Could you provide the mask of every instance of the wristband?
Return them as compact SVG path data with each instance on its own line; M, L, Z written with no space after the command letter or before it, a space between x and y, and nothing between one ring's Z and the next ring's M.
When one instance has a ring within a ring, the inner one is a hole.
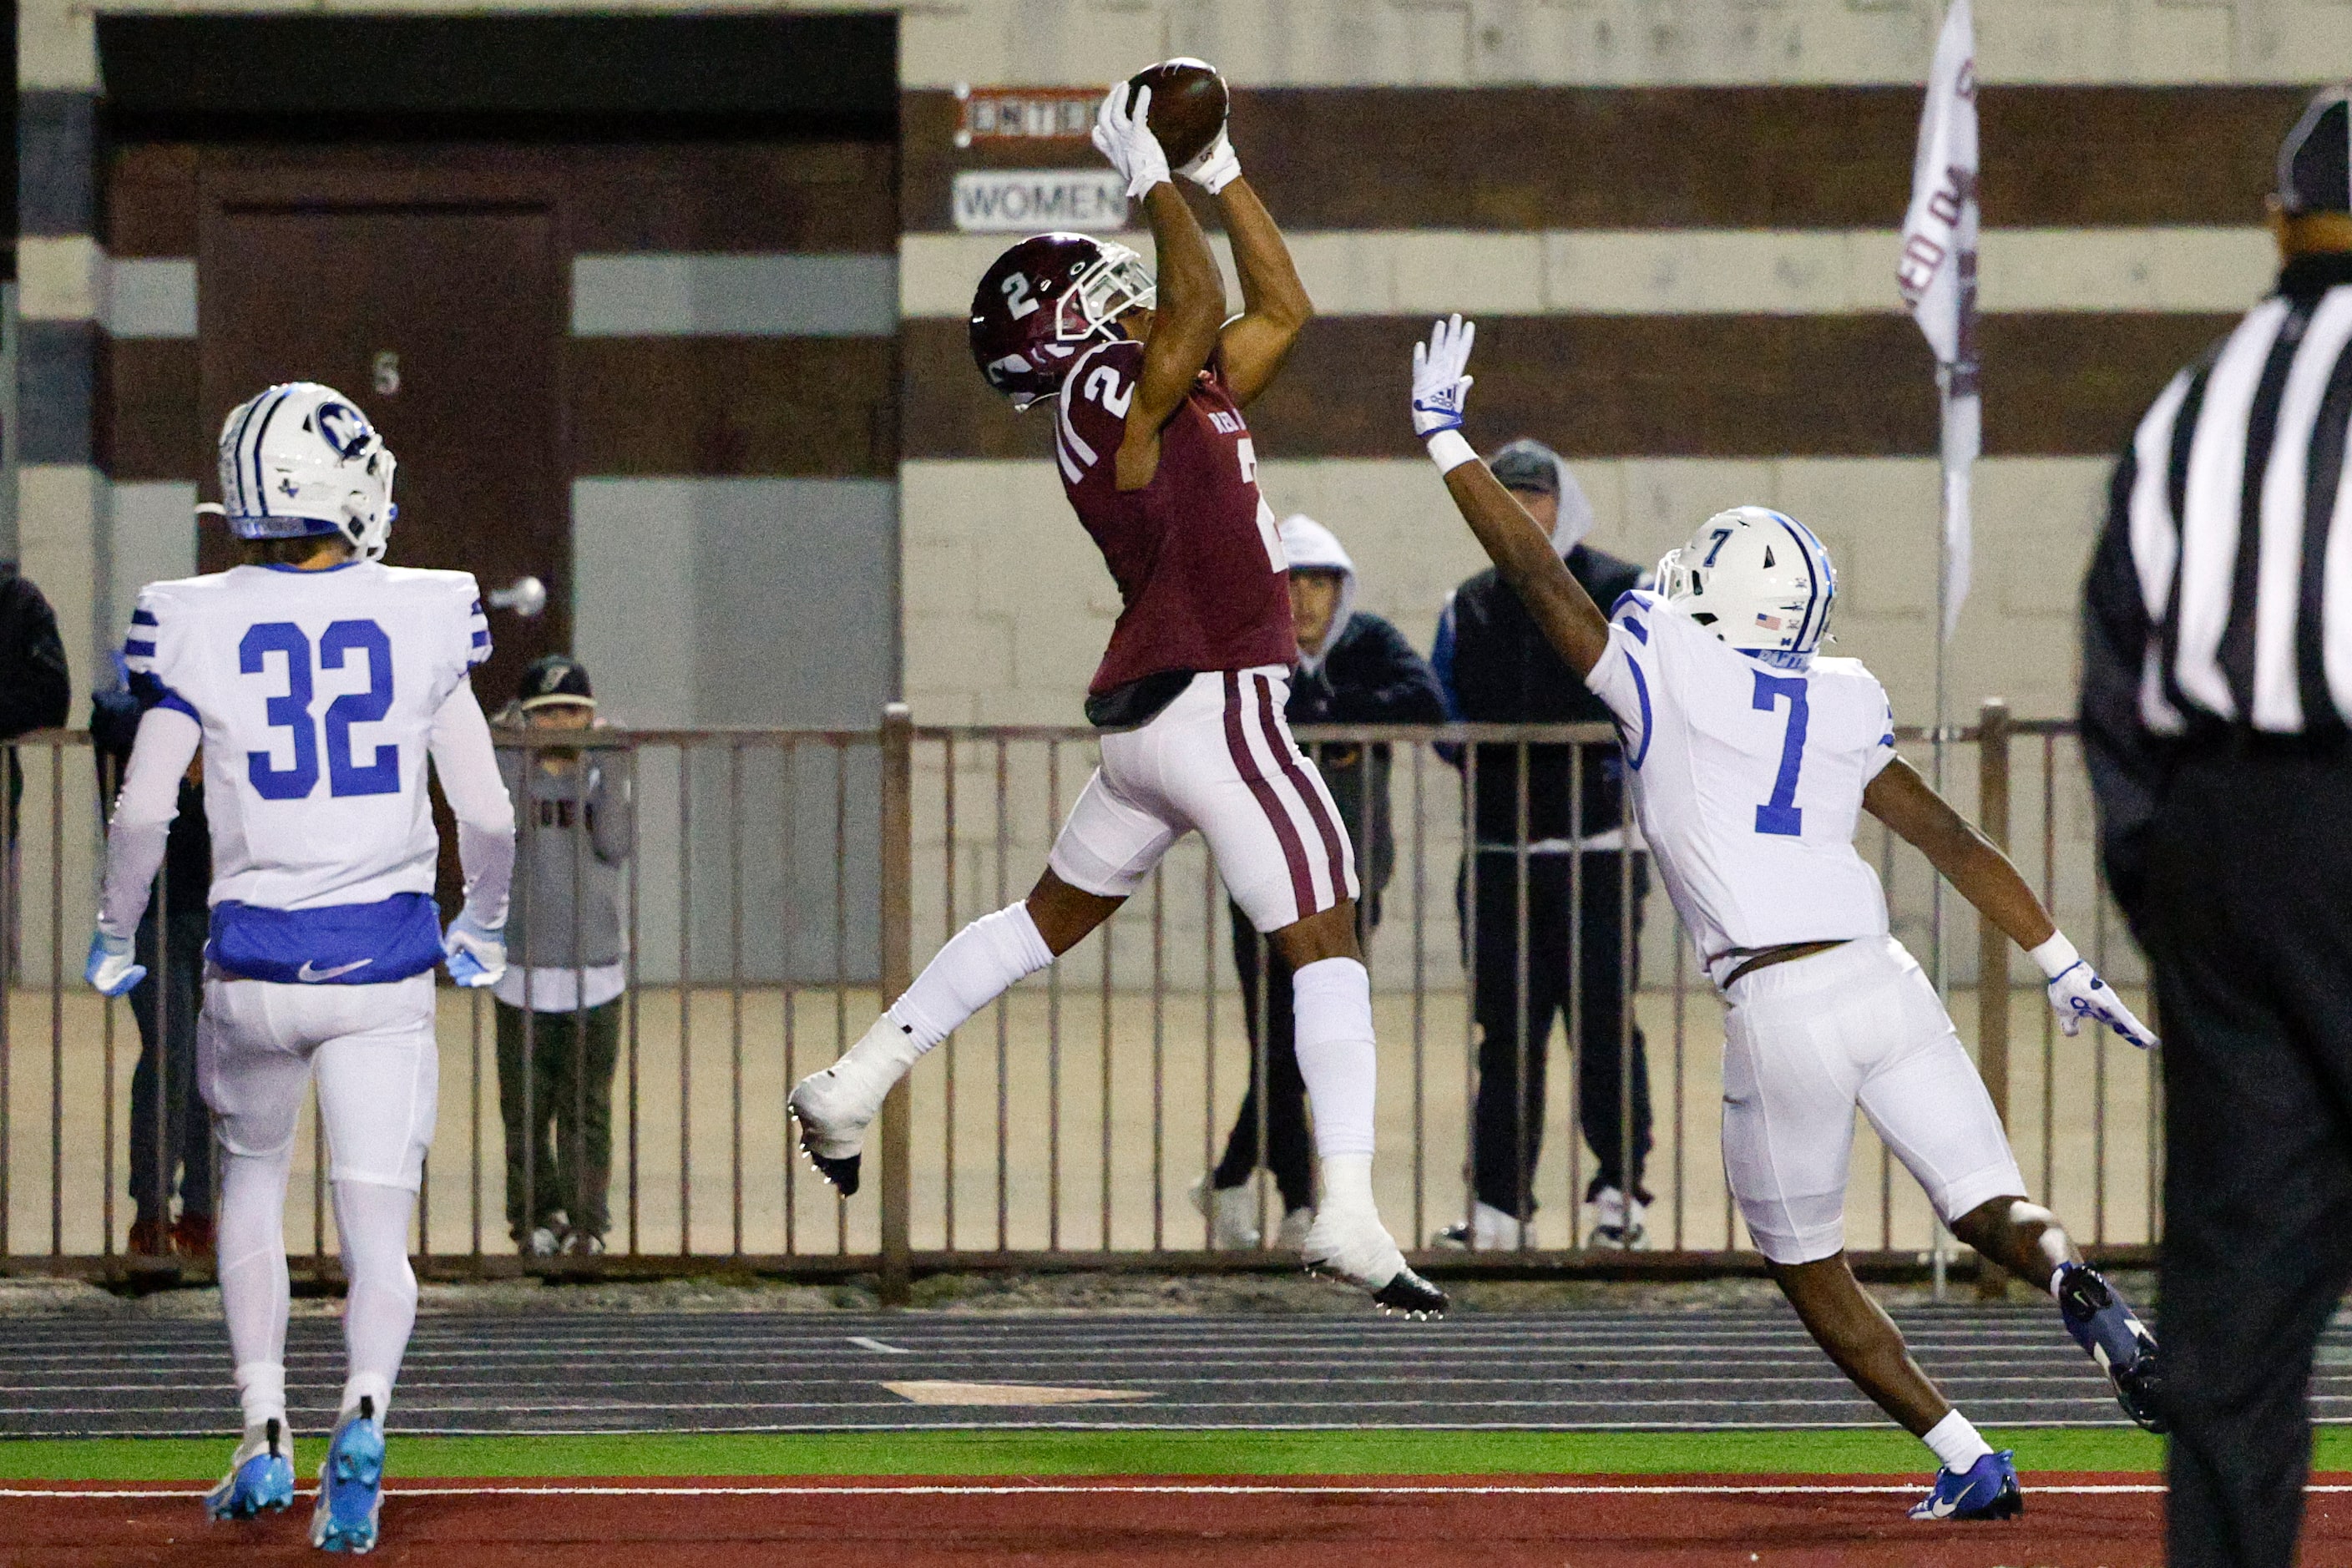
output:
M2081 962L2080 954L2073 943L2061 932L2053 932L2053 936L2041 945L2031 950L2029 954L2040 967L2048 980L2053 981L2066 971Z
M1444 474L1465 464L1476 461L1477 454L1457 427L1435 432L1425 439L1425 447L1430 457Z

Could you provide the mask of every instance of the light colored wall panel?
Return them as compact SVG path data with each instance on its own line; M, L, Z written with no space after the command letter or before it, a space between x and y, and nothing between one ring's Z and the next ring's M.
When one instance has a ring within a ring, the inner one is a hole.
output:
M1287 237L1303 279L1323 315L1349 316L1460 310L1520 314L1891 314L1902 309L1893 276L1899 238L1893 229L1794 231L1557 231L1520 234L1426 230L1306 231ZM1981 306L1991 311L2235 311L2270 289L2278 260L2266 231L2252 226L2119 229L1989 229L1982 238ZM906 316L961 318L968 310L974 283L1011 240L992 235L908 235L902 239L898 304ZM1212 241L1227 273L1229 298L1239 298L1228 247L1220 236ZM1125 232L1120 238L1150 257L1149 235Z
M197 335L198 310L196 264L193 258L137 258L110 260L107 268L107 293L103 316L109 336L120 340L161 339L194 340Z
M573 259L572 331L577 336L889 336L897 331L898 265L892 256L670 253L578 256Z
M572 490L574 652L589 667L604 717L622 725L667 726L691 722L695 706L695 481L687 479L589 479L575 480Z
M111 592L98 635L121 639L140 588L147 584L193 575L197 571L197 531L194 511L198 488L187 482L115 483L109 487L111 521L110 575Z
M904 468L906 679L918 718L928 721L1073 722L1118 609L1114 587L1044 462L922 461ZM1927 458L1747 460L1620 458L1574 465L1597 512L1593 545L1645 565L1683 541L1712 510L1748 500L1780 506L1807 520L1829 542L1843 574L1838 651L1864 658L1885 680L1904 719L1926 723L1932 705L1937 464ZM2074 597L2104 505L2106 458L1991 458L1978 467L1976 589L1948 658L1956 711L2000 694L2022 715L2061 716L2073 710L2076 663ZM1360 563L1365 606L1388 616L1425 649L1445 593L1485 561L1453 513L1433 469L1416 461L1267 461L1260 473L1276 512L1305 511L1335 528Z

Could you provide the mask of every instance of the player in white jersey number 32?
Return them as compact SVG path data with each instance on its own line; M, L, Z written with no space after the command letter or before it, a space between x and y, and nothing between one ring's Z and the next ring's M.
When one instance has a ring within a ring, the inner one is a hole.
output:
M489 654L490 637L471 575L382 565L392 517L393 457L356 407L330 388L302 382L272 387L231 413L219 442L224 514L245 547L246 565L142 589L123 651L145 710L110 830L105 882L86 978L106 995L122 995L143 976L131 947L176 808L178 781L202 745L215 866L198 1050L200 1083L223 1153L218 1274L246 1429L226 1479L206 1500L215 1518L248 1518L293 1501L283 1356L289 1294L282 1218L299 1103L315 1076L346 1281L347 1382L312 1513L312 1543L333 1552L367 1552L375 1543L384 1454L383 1422L416 1310L406 1242L438 1093L433 968L444 961L458 984L492 984L504 968L504 929L515 822L468 673ZM428 755L457 819L467 900L445 934L433 899L438 846L426 794Z
M1605 616L1567 571L1540 530L1476 458L1460 430L1473 330L1457 317L1440 322L1413 356L1412 419L1460 511L1555 649L1612 710L1622 734L1641 826L1673 902L1727 1004L1722 1142L1727 1177L1748 1230L1813 1338L1866 1394L1937 1453L1940 1473L1915 1519L2009 1517L2022 1507L2011 1456L1995 1453L1911 1359L1896 1327L1853 1278L1843 1251L1843 1215L1854 1107L1859 1106L1959 1238L2019 1277L2048 1285L2072 1336L2108 1372L2125 1410L2144 1427L2162 1430L2156 1343L2117 1293L2082 1260L2053 1214L2031 1203L1992 1104L1934 989L1889 930L1883 888L1852 841L1865 809L1916 847L1987 919L2032 953L2069 1036L2089 1020L2146 1048L2154 1039L2063 937L2011 863L1896 754L1885 691L1858 660L1820 657L1836 586L1827 551L1796 519L1752 505L1719 513L1660 565L1658 593L1629 593Z

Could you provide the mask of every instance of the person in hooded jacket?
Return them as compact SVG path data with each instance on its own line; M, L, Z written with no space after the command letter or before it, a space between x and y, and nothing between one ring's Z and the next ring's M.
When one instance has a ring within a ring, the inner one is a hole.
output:
M1458 889L1481 1046L1472 1136L1475 1197L1470 1218L1438 1233L1436 1246L1486 1250L1532 1246L1533 1182L1543 1130L1548 1037L1555 1013L1563 1015L1579 1047L1578 1118L1595 1161L1583 1194L1591 1244L1632 1248L1643 1243L1643 1164L1653 1142L1644 1037L1626 1021L1649 869L1623 800L1623 756L1615 742L1583 746L1485 744L1472 749L1475 855L1465 856ZM1477 723L1601 723L1612 715L1548 643L1511 588L1490 568L1465 581L1446 600L1431 658L1454 720ZM1489 462L1496 478L1552 533L1552 545L1595 603L1606 608L1646 580L1640 568L1585 545L1593 510L1565 463L1549 447L1524 437L1499 449ZM1524 766L1527 853L1523 941L1519 847Z
M1288 724L1435 724L1444 719L1444 695L1431 668L1392 623L1356 605L1359 584L1354 563L1338 538L1322 524L1300 513L1281 523L1298 653L1285 715ZM1296 1246L1312 1220L1315 1197L1304 1085L1296 1058L1289 969L1236 906L1231 910L1233 947L1252 1051L1251 1081L1219 1165L1193 1187L1193 1200L1209 1220L1215 1247L1247 1249L1260 1245L1258 1197L1250 1179L1261 1163L1273 1173L1284 1207L1279 1243ZM1391 746L1326 742L1308 745L1357 853L1363 894L1357 906L1360 934L1368 942L1381 917L1381 891L1394 872L1395 843L1390 795Z

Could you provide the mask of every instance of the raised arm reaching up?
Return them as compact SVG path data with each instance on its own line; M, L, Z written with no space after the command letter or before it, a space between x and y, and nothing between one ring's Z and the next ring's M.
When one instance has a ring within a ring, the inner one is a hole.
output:
M1491 473L1462 434L1464 404L1474 379L1465 373L1475 326L1455 315L1434 324L1429 340L1413 347L1412 415L1414 429L1445 477L1445 484L1464 519L1555 650L1580 677L1589 674L1608 645L1608 617L1568 570L1544 530Z
M1172 182L1165 153L1146 122L1151 90L1121 83L1112 88L1100 109L1092 136L1095 144L1129 182L1128 195L1141 200L1157 247L1157 299L1145 339L1142 369L1124 423L1125 434L1116 458L1116 483L1120 490L1139 489L1150 483L1159 467L1161 428L1183 401L1216 344L1225 309L1222 278L1203 231Z
M1224 130L1220 130L1214 141L1179 172L1215 196L1233 248L1243 295L1243 312L1223 324L1218 338L1222 370L1234 401L1246 407L1272 382L1313 312L1313 306L1275 220L1242 174L1240 163Z

